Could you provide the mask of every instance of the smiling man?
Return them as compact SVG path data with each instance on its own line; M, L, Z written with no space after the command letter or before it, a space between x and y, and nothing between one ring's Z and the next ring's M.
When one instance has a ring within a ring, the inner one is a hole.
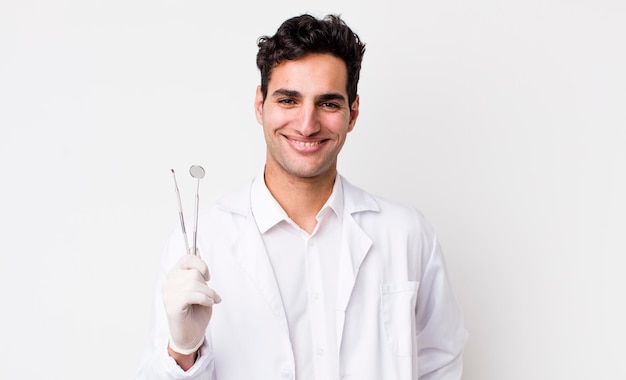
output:
M265 164L255 179L202 212L199 224L198 253L184 254L181 234L175 234L164 257L156 300L152 342L140 368L137 379L205 379L228 380L255 379L347 379L370 380L436 379L459 380L462 372L462 353L467 337L462 316L449 283L442 253L433 229L416 209L375 196L353 185L337 173L337 158L359 115L358 79L365 47L356 34L337 16L328 16L321 20L307 14L284 21L274 36L260 38L257 65L262 73L254 104L257 119L263 128L267 147Z
M257 90L255 105L257 119L263 127L267 148L265 171L265 182L269 190L293 221L308 233L312 233L317 224L316 215L330 196L336 176L337 158L349 132L354 128L358 114L358 96L350 104L346 86L348 74L344 60L329 54L311 53L299 59L282 62L274 67L266 91L260 86Z

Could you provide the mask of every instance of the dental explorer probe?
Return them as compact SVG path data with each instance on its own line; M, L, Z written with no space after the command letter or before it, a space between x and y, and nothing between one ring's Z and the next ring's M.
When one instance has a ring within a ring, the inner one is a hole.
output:
M175 174L174 169L171 169L173 176L175 187L175 191L177 196L179 211L179 216L184 240L187 253L191 253L189 246L184 220L183 214L183 210L179 189L177 183Z

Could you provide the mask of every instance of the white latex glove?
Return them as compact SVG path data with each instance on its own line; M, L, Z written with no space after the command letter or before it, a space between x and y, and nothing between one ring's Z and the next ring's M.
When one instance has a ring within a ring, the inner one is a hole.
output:
M170 339L169 346L174 351L186 355L196 352L203 343L207 327L211 317L213 305L221 302L221 297L207 285L210 275L206 263L196 256L191 254L185 254L176 264L169 273L162 287L163 300L170 330Z

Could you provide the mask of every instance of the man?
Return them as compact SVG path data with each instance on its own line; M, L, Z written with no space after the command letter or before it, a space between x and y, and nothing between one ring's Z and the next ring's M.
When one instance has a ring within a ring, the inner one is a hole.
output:
M434 231L415 209L374 196L354 186L337 173L337 157L359 114L358 82L364 45L340 18L332 15L320 20L307 14L284 21L274 36L260 38L257 65L261 72L261 84L257 89L255 104L256 119L263 127L267 148L265 167L252 182L203 211L200 217L197 255L183 254L181 233L174 237L163 261L162 291L156 294L156 314L153 340L140 369L138 379L206 379L229 380L268 379L356 379L360 380L461 379L462 353L467 335L459 308L450 288L443 259Z

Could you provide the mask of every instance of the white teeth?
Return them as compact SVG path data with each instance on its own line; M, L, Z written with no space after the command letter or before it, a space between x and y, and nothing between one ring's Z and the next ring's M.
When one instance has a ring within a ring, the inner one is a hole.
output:
M313 142L295 141L294 139L294 143L298 144L299 145L307 147L311 147L319 144L321 142Z

